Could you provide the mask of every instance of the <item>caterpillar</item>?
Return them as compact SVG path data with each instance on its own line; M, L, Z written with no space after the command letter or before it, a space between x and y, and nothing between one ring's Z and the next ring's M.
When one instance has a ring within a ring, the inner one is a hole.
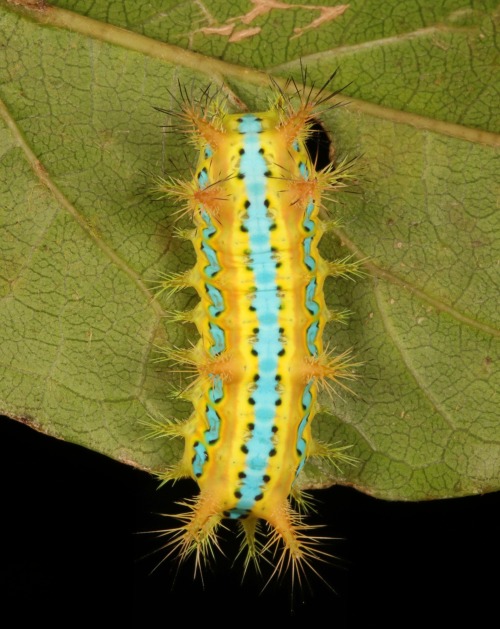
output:
M326 457L333 461L353 462L344 449L319 442L312 437L311 424L318 409L318 391L354 377L352 361L347 352L337 357L322 345L325 324L337 316L326 308L323 289L326 277L358 273L358 263L348 259L332 262L321 258L317 245L330 224L319 217L324 194L347 186L350 175L345 163L317 170L305 146L315 120L326 107L332 107L327 90L334 74L320 90L301 88L291 79L282 89L275 81L271 109L256 113L229 113L225 102L210 95L208 88L197 103L180 87L179 111L160 110L176 117L200 153L192 180L160 179L157 187L162 196L182 202L177 214L191 216L195 229L178 233L192 241L197 257L196 265L186 272L164 277L160 289L174 292L188 286L196 289L200 300L194 310L172 314L177 321L195 323L200 339L190 349L165 348L165 358L193 377L183 395L195 407L188 421L167 420L156 425L155 436L184 437L185 443L182 460L160 476L163 482L190 476L198 483L200 494L181 503L187 510L179 515L180 525L162 532L170 537L166 547L182 559L195 555L195 574L219 546L218 531L223 519L236 520L241 528L244 569L263 558L272 564L272 576L288 570L298 580L308 568L317 574L316 560L325 561L330 553L321 549L322 539L305 519L309 497L298 489L296 481L308 457ZM267 526L267 535L261 531L263 521Z

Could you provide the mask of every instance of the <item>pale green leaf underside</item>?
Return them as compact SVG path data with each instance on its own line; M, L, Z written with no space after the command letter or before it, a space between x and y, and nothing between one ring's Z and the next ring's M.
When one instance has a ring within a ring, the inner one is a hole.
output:
M0 3L0 212L2 243L0 258L0 411L57 437L72 441L145 469L160 470L179 456L182 443L145 440L147 417L187 417L191 408L168 395L179 386L181 376L155 360L155 346L168 342L184 347L196 332L169 320L167 311L194 306L197 297L188 291L173 299L153 299L152 286L161 273L189 269L195 258L190 244L173 237L172 207L149 194L153 176L163 173L187 176L196 156L184 137L162 133L161 125L168 121L152 107L174 108L179 80L194 96L210 82L226 92L237 110L239 99L250 109L268 107L267 79L251 68L275 68L276 74L300 76L300 58L319 84L339 62L348 93L364 99L327 113L324 120L338 155L362 156L360 182L355 194L342 194L329 210L343 221L343 229L322 239L323 256L334 259L350 252L367 259L367 276L356 281L331 280L326 287L328 305L353 312L346 325L329 324L325 339L340 352L351 347L362 365L353 391L322 403L332 411L315 421L317 433L325 440L351 445L360 465L341 470L308 465L307 480L313 486L342 482L383 498L415 500L490 491L500 487L498 392L498 274L497 201L499 197L497 116L498 81L488 63L497 52L490 32L496 3L471 3L458 27L428 31L434 25L407 9L406 22L378 14L379 28L364 29L360 2L353 2L342 16L296 38L293 29L311 22L310 11L293 9L294 20L282 22L275 44L266 31L277 17L274 11L260 17L261 33L235 44L207 34L189 33L199 3L171 3L178 20L168 20L170 31L152 3L133 3L138 15L128 24L109 14L102 30L86 17L52 11L34 13L31 20L6 1ZM433 89L419 96L423 72L409 69L405 86L391 79L399 60L418 59L418 45L426 48ZM225 59L184 56L159 39ZM448 2L447 13L433 18L457 26L458 3ZM378 68L381 84L367 79L371 63ZM441 55L442 34L456 55ZM83 12L85 3L57 3ZM232 16L219 9L218 25ZM240 14L248 12L250 4L242 1Z

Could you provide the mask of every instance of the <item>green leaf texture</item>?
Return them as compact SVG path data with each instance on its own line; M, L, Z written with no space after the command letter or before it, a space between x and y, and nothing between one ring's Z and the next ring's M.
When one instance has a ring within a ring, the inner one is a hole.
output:
M77 443L143 469L159 471L180 456L182 443L145 439L149 418L188 417L191 406L172 395L186 380L157 358L157 347L169 343L183 348L196 339L195 329L172 321L169 311L193 307L197 299L193 291L154 299L154 285L162 274L188 269L195 262L191 244L174 237L174 207L150 193L155 175L188 177L197 157L186 136L161 130L170 121L154 107L176 109L180 84L194 98L209 85L227 95L232 109L265 110L270 99L269 76L302 79L301 67L307 68L307 80L320 86L338 66L335 88L341 88L344 106L328 111L323 119L338 158L359 156L359 186L326 204L343 226L322 239L322 256L333 259L352 254L365 262L366 276L356 280L328 280L325 293L329 307L352 312L346 324L329 323L324 340L339 353L351 347L361 365L352 391L321 399L325 411L315 421L315 432L324 440L350 445L359 465L338 470L329 466L308 464L303 483L314 488L341 482L382 498L416 500L488 492L500 487L500 434L498 410L498 327L499 70L495 23L499 14L498 1L354 0L347 5L299 3L272 8L265 0L212 3L127 0L121 2L63 1L51 4L0 0L0 412L56 437Z

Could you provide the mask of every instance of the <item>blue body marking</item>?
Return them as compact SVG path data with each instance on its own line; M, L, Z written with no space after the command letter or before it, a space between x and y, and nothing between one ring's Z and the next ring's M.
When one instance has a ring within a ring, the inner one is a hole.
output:
M223 398L223 384L220 377L216 375L213 379L212 385L208 392L210 403L206 405L205 413L209 427L204 433L205 443L214 444L220 438L220 418L214 406ZM213 278L221 269L216 252L208 241L217 231L208 212L201 207L200 215L206 226L202 231L202 240L201 249L209 263L203 270L207 278ZM221 327L213 322L209 322L209 331L212 341L210 352L211 356L217 356L226 349L225 334ZM208 309L210 315L214 318L220 315L225 309L223 294L213 285L207 282L205 287L212 304ZM198 442L194 447L194 454L192 462L194 474L199 478L203 473L203 468L209 456L205 444ZM201 191L211 184L206 169L202 169L199 173L197 178L199 187ZM206 145L204 149L205 158L212 156L213 152L210 146Z
M319 331L319 322L315 321L307 327L306 335L306 339L309 352L313 356L318 356L318 350L316 344ZM311 254L311 249L313 236L308 236L304 241L303 247L304 251L304 262L308 270L312 272L316 269L316 262ZM308 284L306 291L306 305L310 312L317 315L319 307L314 300L316 288L315 279ZM314 209L314 202L311 198L307 206L303 223L304 230L310 233L314 232L316 226L314 222L311 218L312 213ZM300 173L304 176L304 171Z
M304 415L301 421L298 429L297 442L296 446L297 448L297 452L300 456L300 462L296 471L296 477L300 472L305 464L306 456L306 442L303 437L303 433L308 423L311 411L312 399L311 389L313 382L311 381L307 383L302 396L302 406L304 410Z
M205 445L199 442L196 442L194 447L195 455L194 453L192 464L194 473L196 477L200 477L203 472L203 467L208 458L208 454Z
M216 356L225 350L226 345L225 342L225 333L223 329L219 326L210 322L209 325L209 329L213 342L213 344L210 350L211 355Z
M304 239L304 261L309 271L313 271L316 267L316 263L314 259L311 255L312 236Z
M308 349L312 357L313 356L318 356L318 351L316 345L317 338L319 330L319 323L314 321L307 329L306 336Z
M266 206L266 185L268 166L260 151L261 147L259 134L262 130L261 121L252 115L243 115L238 130L244 137L244 152L241 157L239 170L244 179L249 204L244 224L249 233L250 251L250 264L255 278L255 288L253 302L257 317L258 325L254 347L258 354L259 379L251 396L255 418L253 431L246 445L248 452L246 460L245 477L239 489L241 496L236 507L231 512L231 517L237 518L249 511L260 496L265 483L263 479L268 464L269 454L273 447L273 428L276 410L276 403L279 397L276 388L276 378L278 367L278 355L283 346L280 340L278 315L280 304L276 280L275 262L271 248L269 231L273 221Z

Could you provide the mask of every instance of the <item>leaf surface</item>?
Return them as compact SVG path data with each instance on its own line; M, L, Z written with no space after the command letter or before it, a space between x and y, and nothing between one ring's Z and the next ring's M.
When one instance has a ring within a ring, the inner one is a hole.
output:
M391 2L354 1L333 15L336 6L261 2L210 2L210 12L198 2L58 2L57 7L0 0L0 215L2 239L0 270L0 411L56 437L75 442L141 468L158 471L179 458L182 443L145 440L147 418L188 417L190 406L169 394L181 385L182 376L155 359L157 345L187 346L195 331L170 320L167 312L196 304L194 292L153 299L159 275L188 269L195 261L191 245L173 236L175 208L151 195L152 179L159 174L188 177L197 157L185 136L161 131L168 120L153 107L176 109L180 83L194 99L209 83L227 95L233 109L266 110L270 93L267 75L301 78L301 65L307 68L308 80L320 86L338 65L344 106L325 113L323 124L331 136L336 156L361 156L360 184L354 192L339 194L328 210L343 226L322 239L322 255L332 260L350 253L365 260L367 275L359 280L329 280L325 289L328 306L353 312L346 325L328 324L325 340L340 353L351 347L362 365L351 393L321 399L326 411L315 422L315 431L325 440L351 445L359 465L341 469L308 464L304 482L313 487L345 482L380 498L418 500L491 491L500 487L498 399L498 207L499 189L498 52L494 36L498 2Z

